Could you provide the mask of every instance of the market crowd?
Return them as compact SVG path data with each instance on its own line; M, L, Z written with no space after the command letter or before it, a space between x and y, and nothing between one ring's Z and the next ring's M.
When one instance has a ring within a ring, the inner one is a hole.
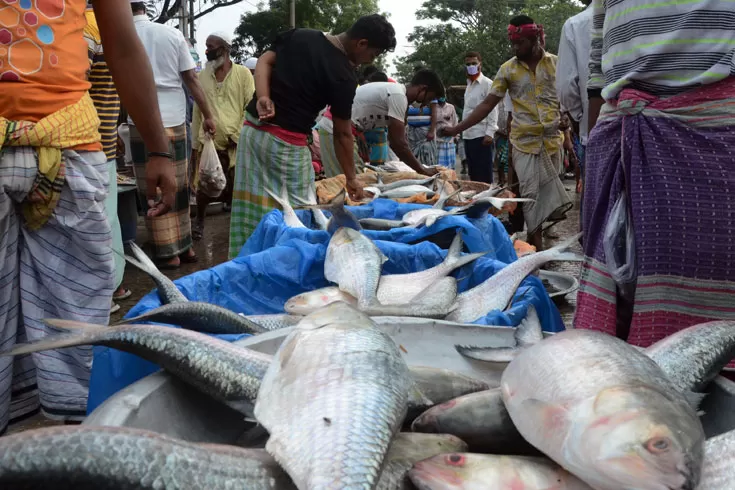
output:
M301 28L279 34L265 52L241 65L231 60L232 34L214 31L206 40L206 66L199 72L192 47L177 29L150 21L143 2L125 0L44 2L5 2L0 38L0 350L54 333L41 320L51 317L107 325L114 300L125 297L123 248L116 206L116 158L127 148L155 260L163 270L198 260L191 245L203 234L207 205L219 199L231 213L229 257L236 256L263 216L276 206L266 190L279 194L285 189L292 202L306 202L314 190L316 170L328 176L344 175L346 189L354 200L365 195L357 175L368 161L376 166L398 159L420 174L433 175L443 167L465 166L471 180L491 183L495 174L518 195L535 200L523 206L523 224L531 244L543 250L543 226L565 219L574 202L560 179L565 172L576 171L582 199L584 261L575 327L602 330L644 347L682 328L710 319L735 318L735 259L732 247L735 164L735 13L726 0L651 4L644 0L596 1L564 24L558 55L546 51L544 27L523 14L509 20L508 35L512 56L493 74L470 45L465 60L467 79L461 110L449 103L443 83L431 67L418 67L408 83L398 83L376 69L358 69L396 47L395 30L382 15L363 16L347 32L331 34ZM0 430L39 411L48 417L73 423L85 417L92 356L90 348L73 348L0 360ZM212 144L227 180L219 197L197 188L197 164ZM129 129L122 144L117 129L123 121ZM189 213L194 199L198 210L193 225Z

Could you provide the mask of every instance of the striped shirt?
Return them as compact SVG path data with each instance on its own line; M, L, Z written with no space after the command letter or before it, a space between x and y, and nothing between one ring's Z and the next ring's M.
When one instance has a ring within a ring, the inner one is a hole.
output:
M116 159L117 149L117 125L120 109L120 101L110 72L105 60L99 32L94 14L91 10L87 10L85 14L87 18L87 25L84 30L84 37L87 42L90 67L88 78L91 85L89 92L97 111L100 122L99 131L104 152L108 160Z
M594 12L590 62L589 90L602 89L602 96L607 100L615 99L624 87L634 88L660 97L669 97L701 85L714 83L735 74L735 8L731 0L594 0Z

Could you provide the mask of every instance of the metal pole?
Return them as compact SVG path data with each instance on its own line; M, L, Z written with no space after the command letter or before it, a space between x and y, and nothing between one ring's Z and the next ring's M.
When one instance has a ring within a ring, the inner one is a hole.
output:
M194 7L194 0L189 0L189 16L190 24L189 31L190 39L193 46L195 43L195 30Z
M187 11L188 9L188 4L185 0L181 2L180 12L180 22L179 27L183 35L187 40L189 38L188 31L189 23L189 19Z
M290 0L290 24L291 28L296 28L296 0Z

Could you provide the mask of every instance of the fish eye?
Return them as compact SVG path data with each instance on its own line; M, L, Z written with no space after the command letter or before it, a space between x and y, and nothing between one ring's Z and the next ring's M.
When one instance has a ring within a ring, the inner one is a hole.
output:
M450 454L452 455L448 455L446 459L448 464L455 466L461 466L464 464L465 458L463 455L457 454Z
M668 451L671 446L671 442L668 438L664 437L655 437L648 440L645 444L646 450L653 454L660 454Z

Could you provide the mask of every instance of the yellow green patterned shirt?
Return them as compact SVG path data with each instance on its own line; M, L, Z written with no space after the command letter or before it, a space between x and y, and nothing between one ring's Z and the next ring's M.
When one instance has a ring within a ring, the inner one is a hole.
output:
M555 83L557 56L546 52L537 65L535 74L531 72L527 64L514 57L501 66L494 80L490 93L502 99L507 92L510 96L513 107L510 140L515 149L525 153L538 154L544 146L548 153L556 153L563 145L563 133L558 129L560 121L560 112Z

